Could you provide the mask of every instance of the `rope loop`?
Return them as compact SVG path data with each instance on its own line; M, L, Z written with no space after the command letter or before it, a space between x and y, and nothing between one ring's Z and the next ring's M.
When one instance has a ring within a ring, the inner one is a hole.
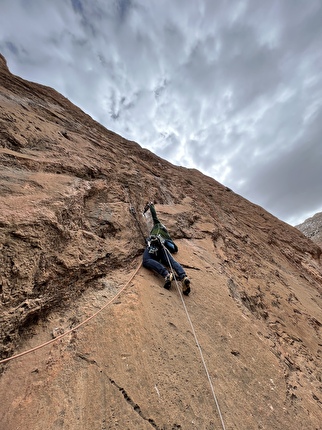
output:
M142 265L142 261L140 263L124 286L120 290L112 299L108 301L105 305L92 315L77 325L73 328L58 336L46 342L35 347L5 359L0 360L0 364L2 364L23 356L42 348L59 340L71 333L75 332L78 329L89 322L89 321L95 317L104 309L109 305L122 293L132 280L138 272Z

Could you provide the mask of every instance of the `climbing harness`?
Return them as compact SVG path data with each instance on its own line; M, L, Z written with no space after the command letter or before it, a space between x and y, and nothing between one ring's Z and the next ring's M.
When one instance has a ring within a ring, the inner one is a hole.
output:
M178 282L169 258L169 250L162 244L165 253L168 261L169 267L173 275L176 285L178 291L189 323L195 340L197 346L200 354L201 360L203 364L209 383L218 413L221 423L223 430L227 430L226 429L222 415L212 382L203 354L200 344L198 339L191 319L181 291L179 287Z
M140 263L124 286L121 289L118 293L101 308L96 312L92 315L79 324L73 328L60 335L53 339L23 352L2 360L0 360L0 364L2 364L23 356L42 348L61 339L67 335L74 332L95 317L104 309L109 305L122 293L132 280L138 272L142 265L142 261Z

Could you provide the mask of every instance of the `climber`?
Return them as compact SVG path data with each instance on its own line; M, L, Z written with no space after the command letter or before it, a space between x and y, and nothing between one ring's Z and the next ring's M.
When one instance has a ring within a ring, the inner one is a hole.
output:
M148 202L145 206L143 214L145 214L149 208L152 216L153 224L153 226L150 232L151 237L152 235L156 236L160 235L162 239L164 245L171 253L175 253L178 252L178 248L171 238L166 228L159 220L157 216L155 208L153 202Z
M166 244L167 242L175 246L171 248L177 252L178 249L176 245L175 245L166 229L158 220L152 203L148 203L145 208L145 212L150 208L154 223L150 236L147 240L147 245L143 255L143 266L155 272L163 277L165 281L164 288L169 290L174 277L173 270L178 278L182 285L182 291L184 295L189 295L191 290L190 285L190 281L180 263L177 262L172 256Z

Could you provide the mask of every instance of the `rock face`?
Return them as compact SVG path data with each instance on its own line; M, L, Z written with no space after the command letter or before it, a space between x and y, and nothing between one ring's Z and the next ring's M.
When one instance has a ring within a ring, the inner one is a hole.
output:
M322 247L322 213L320 212L321 213L316 213L314 216L307 219L302 223L296 226L299 230L317 244L321 247Z
M104 128L52 89L25 81L9 73L4 58L0 56L0 186L1 360L57 339L30 353L2 363L0 381L0 430L29 429L161 429L268 429L322 429L322 336L322 289L321 248L296 229L284 223L219 183L195 170L177 167ZM166 291L161 278L139 266L149 225L142 213L145 201L155 200L158 214L180 247L176 259L181 262L191 279L192 292L189 297L181 297L179 284ZM74 330L82 321L87 321L81 328Z

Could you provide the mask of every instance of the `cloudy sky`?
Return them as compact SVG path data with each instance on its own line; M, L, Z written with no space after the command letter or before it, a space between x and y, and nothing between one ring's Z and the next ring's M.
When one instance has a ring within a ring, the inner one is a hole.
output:
M322 0L0 0L0 52L6 57L10 70L23 78L53 87L105 126L177 165L197 168L251 201L260 205L279 218L295 226L322 209Z

